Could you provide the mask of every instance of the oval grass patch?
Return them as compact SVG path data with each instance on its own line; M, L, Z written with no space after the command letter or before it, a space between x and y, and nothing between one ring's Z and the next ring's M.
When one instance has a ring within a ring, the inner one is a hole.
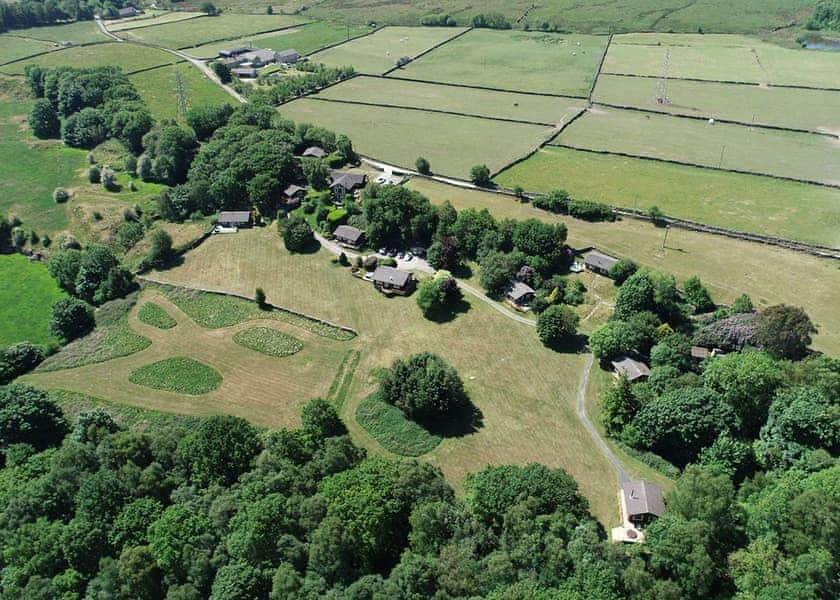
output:
M216 389L221 385L222 377L215 369L205 364L186 357L173 357L156 362L138 369L131 373L128 380L132 383L156 389L191 395L199 395L207 393Z
M177 321L159 305L152 302L147 302L140 309L137 316L140 321L149 325L162 329L171 329L177 325Z
M295 354L301 350L303 346L302 342L291 336L280 332L275 329L267 327L253 327L237 332L233 337L234 342L246 348L274 357L283 357Z

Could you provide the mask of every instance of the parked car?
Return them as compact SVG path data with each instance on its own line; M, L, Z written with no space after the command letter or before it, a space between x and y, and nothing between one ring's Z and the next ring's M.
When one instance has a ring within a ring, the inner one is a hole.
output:
M387 256L394 258L397 254L397 250L393 248L389 248L387 252Z
M407 261L411 261L414 257L414 255L410 252L406 252L405 256L405 260Z
M405 255L403 255L405 254L401 251L397 253L396 258L400 260L403 260Z
M569 268L570 271L574 273L578 273L584 271L585 268L583 264L576 262L574 262Z
M385 247L382 247L378 249L378 254L382 255L386 255L388 251L389 250Z

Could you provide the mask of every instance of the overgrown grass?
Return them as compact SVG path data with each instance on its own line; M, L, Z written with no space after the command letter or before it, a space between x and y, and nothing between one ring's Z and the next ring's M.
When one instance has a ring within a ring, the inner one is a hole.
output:
M177 325L177 321L173 318L160 306L152 302L146 302L138 312L137 317L140 321L160 329L171 329Z
M400 409L384 402L374 392L359 403L356 413L356 420L382 447L391 452L404 456L417 457L432 451L441 443L441 437L432 434L416 423L406 418Z
M181 63L146 71L130 76L130 79L156 119L184 119L186 115L179 112L179 75L183 86L185 109L210 105L233 104L235 100L219 86L207 78L193 64Z
M129 381L135 384L155 389L190 395L199 395L208 393L218 388L222 382L222 376L213 368L205 364L186 357L172 357L151 364L136 370L129 377Z
M292 355L300 351L304 347L301 341L295 338L268 327L254 327L239 331L233 337L234 342L244 347L270 356L279 358Z
M43 263L31 263L26 256L17 254L12 255L0 255L0 281L4 282L0 287L0 348L22 341L27 341L37 344L46 344L56 341L49 331L52 304L66 295L58 286Z
M136 407L91 396L78 392L57 389L48 390L51 396L61 408L67 418L72 422L76 421L80 413L97 408L101 408L107 411L119 425L135 430L143 430L151 426L165 426L192 429L201 422L199 417Z

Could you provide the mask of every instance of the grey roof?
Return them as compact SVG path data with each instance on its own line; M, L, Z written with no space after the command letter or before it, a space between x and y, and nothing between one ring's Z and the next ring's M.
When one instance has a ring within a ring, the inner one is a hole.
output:
M592 266L608 271L620 260L596 250L592 250L584 255L584 261L587 266Z
M233 47L235 48L225 49L219 50L219 55L221 56L228 57L235 56L251 51L251 47L246 46Z
M327 156L327 152L318 146L309 146L302 154L302 156L307 157L323 158L323 157Z
M240 77L257 77L257 70L252 67L239 67L231 69L231 73Z
M346 189L351 190L364 187L366 180L366 175L362 173L354 173L338 171L331 171L330 176L332 180L331 188L340 185Z
M246 223L250 222L251 215L249 211L223 211L219 213L218 221L228 223Z
M291 196L303 191L304 192L306 191L305 188L292 184L287 187L284 191L284 195Z
M691 346L691 356L694 358L704 359L710 356L713 353L709 349L701 346Z
M372 277L374 282L379 283L386 283L392 286L402 288L407 285L411 277L411 273L387 266L379 266L374 272Z
M343 239L353 243L358 243L365 234L365 231L348 225L340 225L333 232L334 237Z
M273 62L276 60L276 56L273 51L265 49L259 49L255 50L251 50L241 55L242 58L250 62L258 62L264 64Z
M633 482L631 481L622 483L622 490L627 510L627 517L638 515L651 514L656 516L660 516L664 513L665 507L661 489L656 485L652 483L644 481Z
M523 282L517 281L510 282L506 291L506 296L515 302L522 300L525 296L534 294L535 290Z
M629 381L633 381L640 378L649 376L650 370L646 364L628 357L624 356L615 361L612 361L612 366L617 373L625 375Z
M135 7L130 6L128 7L120 8L117 12L118 16L123 17L134 16L140 13Z
M296 60L300 57L299 53L294 49L288 49L276 53L277 60L282 61L289 59Z

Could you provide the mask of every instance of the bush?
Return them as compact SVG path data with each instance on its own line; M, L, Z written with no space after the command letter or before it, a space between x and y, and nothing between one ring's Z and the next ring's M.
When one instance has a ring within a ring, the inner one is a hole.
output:
M65 203L69 198L69 194L66 189L62 188L63 187L59 187L54 189L53 195L53 199L57 204Z
M101 179L103 187L108 191L115 192L119 190L118 186L115 179L115 172L108 166L104 166L101 172Z
M550 348L557 349L570 346L575 342L577 333L577 326L579 322L579 317L570 307L562 305L551 305L539 315L536 327L539 338L544 345Z
M473 184L480 187L491 187L492 185L491 174L489 168L485 165L475 165L470 172L470 177Z
M151 235L151 248L144 262L153 267L159 267L164 265L172 258L173 252L173 244L171 236L165 230L158 228L153 231Z
M41 348L28 342L22 342L13 345L0 352L0 385L4 385L10 382L17 377L33 369L45 359L45 354Z
M579 219L594 222L615 220L615 215L609 205L604 204L587 200L572 200L568 202L568 214Z
M256 304L261 308L265 307L266 303L266 295L264 291L261 287L256 287L254 299Z
M136 175L138 160L136 156L130 153L125 156L124 161L124 168L126 172L133 176Z
M300 252L304 251L314 243L314 236L311 228L305 220L299 217L292 217L287 224L283 237L286 249L291 252Z
M638 265L630 259L621 259L610 268L609 273L609 277L613 279L615 285L619 286L630 277L638 271Z
M50 325L51 334L67 343L90 332L95 326L94 316L92 308L85 302L76 298L66 298L53 303Z
M101 182L101 172L99 168L95 165L88 168L88 181L93 184L97 184Z
M428 175L431 174L430 164L428 160L422 156L418 157L415 163L415 166L418 172L424 175Z

